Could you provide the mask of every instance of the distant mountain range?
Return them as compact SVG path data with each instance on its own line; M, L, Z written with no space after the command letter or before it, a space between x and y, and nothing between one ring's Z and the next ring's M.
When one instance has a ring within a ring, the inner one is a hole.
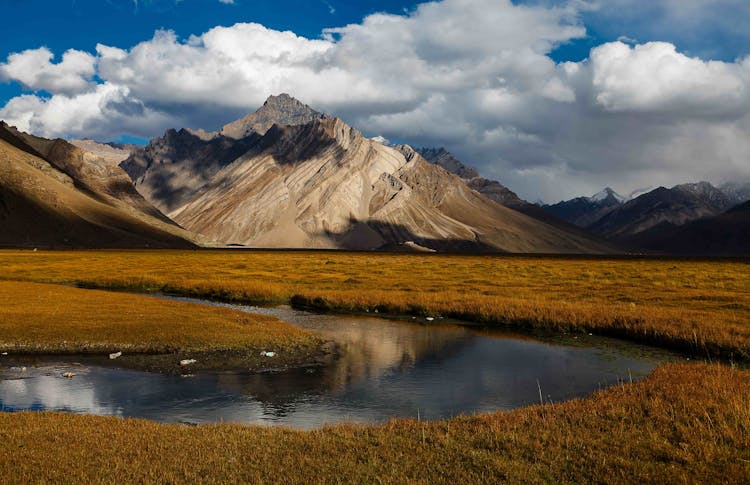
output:
M639 193L637 197L630 199L619 194L609 187L590 197L580 197L550 205L535 205L523 200L515 193L498 182L482 178L476 170L464 164L445 149L419 148L419 152L428 160L461 177L472 188L497 202L558 227L566 222L594 235L609 239L632 251L644 250L662 253L727 255L732 254L750 254L750 239L744 238L743 217L747 217L747 203L750 199L750 183L727 183L717 188L706 182L682 184L669 189L663 187Z
M432 251L476 251L542 253L579 253L648 252L690 254L750 254L747 236L750 184L733 183L716 187L704 182L657 188L627 199L608 187L597 194L548 205L530 204L498 181L485 178L443 148L412 148L406 145L392 146L383 138L369 139L340 119L321 113L288 95L271 96L260 109L213 132L173 128L144 147L83 140L48 140L23 133L0 123L0 246L69 247L193 247L197 244L284 248L394 249Z

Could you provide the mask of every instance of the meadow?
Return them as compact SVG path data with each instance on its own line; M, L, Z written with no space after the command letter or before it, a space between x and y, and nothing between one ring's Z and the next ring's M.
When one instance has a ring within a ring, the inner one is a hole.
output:
M171 251L133 252L103 251L60 252L0 251L0 279L76 285L82 287L173 294L255 304L292 304L324 311L357 312L369 311L405 315L450 317L490 325L500 325L515 329L532 328L570 332L590 332L664 346L703 357L742 361L750 359L750 265L748 261L707 261L695 260L433 255L320 252Z
M133 351L168 351L177 349L252 348L280 343L310 353L315 337L271 319L132 294L164 293L256 304L290 304L328 311L452 317L492 326L612 335L680 350L714 362L667 364L644 380L599 391L585 399L441 421L395 420L375 426L343 425L308 431L223 424L195 427L102 417L47 413L0 414L0 482L120 482L441 483L681 483L744 482L750 475L750 344L750 265L747 261L484 256L255 251L72 251L64 252L0 251L0 346L32 349L102 351L130 345Z
M215 308L136 295L90 290L54 285L24 282L0 281L0 351L9 353L13 356L46 354L103 355L120 352L124 354L117 362L138 366L144 365L170 371L178 369L180 360L201 356L189 370L221 366L220 360L232 355L234 364L242 368L261 366L260 351L275 351L279 356L274 363L303 363L319 351L322 342L314 335L272 317L250 314L223 308ZM144 362L145 356L162 357Z

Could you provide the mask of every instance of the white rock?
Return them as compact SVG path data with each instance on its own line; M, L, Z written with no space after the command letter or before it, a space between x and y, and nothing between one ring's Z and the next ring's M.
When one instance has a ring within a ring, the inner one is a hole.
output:
M185 359L187 360L182 360L180 363L181 366L188 366L197 363L197 360L193 359Z
M426 320L431 322L435 320L433 317L427 317Z
M75 374L71 372L67 372L63 374L63 377L68 379L72 379L75 375Z
M2 352L1 356L2 355L3 356L7 356L8 354L8 352Z
M270 352L264 351L260 353L261 356L266 357L275 357L276 355L276 353L274 352Z
M122 356L123 355L122 352L117 352L109 355L109 359L112 360L114 360Z

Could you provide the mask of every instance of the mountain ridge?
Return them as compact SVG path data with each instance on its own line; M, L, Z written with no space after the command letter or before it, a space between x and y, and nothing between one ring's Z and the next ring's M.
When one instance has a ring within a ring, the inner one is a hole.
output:
M168 215L185 227L214 240L259 247L306 247L364 249L412 245L427 249L529 252L612 252L613 248L578 233L571 233L536 220L496 203L469 187L462 179L428 162L409 146L391 147L364 137L359 131L337 118L322 114L297 101L284 100L283 106L293 106L291 112L284 112L280 123L268 116L269 109L281 97L273 97L259 111L263 116L248 115L232 126L249 126L248 121L262 120L263 134L252 130L239 140L219 134L231 150L240 142L242 154L233 160L180 160L154 156L154 147L161 147L159 153L168 155L178 152L169 144L176 140L173 130L124 162L125 167L136 161L151 159L152 163L134 164L146 170L142 173L130 172L143 196L152 197L169 185L169 194L161 200L173 198ZM171 178L176 171L171 166L194 174L182 175L183 179L201 181L187 192ZM218 138L207 141L194 137L197 149L204 148ZM292 118L293 124L282 123Z

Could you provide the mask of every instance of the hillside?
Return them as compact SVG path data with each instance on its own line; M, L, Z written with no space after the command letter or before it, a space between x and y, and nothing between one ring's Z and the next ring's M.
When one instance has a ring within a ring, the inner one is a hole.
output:
M170 222L136 192L127 177L117 166L109 165L92 154L79 149L62 140L46 140L21 133L3 123L0 127L0 226L0 247L75 247L79 248L194 247L190 234Z

